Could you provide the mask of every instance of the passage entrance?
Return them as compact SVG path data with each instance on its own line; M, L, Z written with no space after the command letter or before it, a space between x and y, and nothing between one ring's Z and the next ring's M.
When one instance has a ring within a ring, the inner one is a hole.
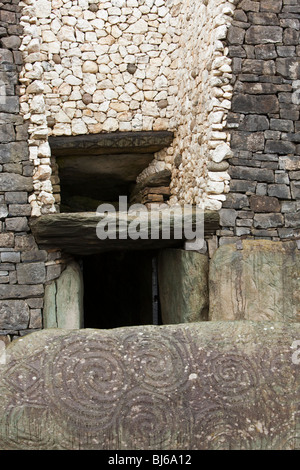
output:
M161 324L157 281L156 260L156 252L150 251L118 251L82 257L84 284L84 328L91 328L107 329L119 327L149 324Z

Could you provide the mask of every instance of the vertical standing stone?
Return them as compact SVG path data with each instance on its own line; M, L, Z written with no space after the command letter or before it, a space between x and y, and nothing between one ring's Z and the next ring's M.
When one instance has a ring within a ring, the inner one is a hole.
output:
M46 286L45 292L44 315L44 328L54 328L77 329L83 327L83 280L80 268L76 262L71 262L58 279Z
M164 324L180 323L203 321L207 320L208 306L208 256L195 252L176 249L169 249L161 252L159 258L159 264L158 268L159 274L159 291L162 315L162 320Z
M217 250L211 262L209 279L210 297L210 306L209 319L213 321L238 320L300 322L300 310L299 306L300 296L299 286L300 270L300 253L295 242L274 242L267 240L244 240L238 248L235 244L223 245Z

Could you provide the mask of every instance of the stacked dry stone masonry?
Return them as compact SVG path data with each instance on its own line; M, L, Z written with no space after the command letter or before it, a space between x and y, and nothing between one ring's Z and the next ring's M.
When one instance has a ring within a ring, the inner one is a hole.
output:
M28 222L31 211L29 197L33 190L33 165L29 157L27 126L19 112L19 82L18 78L22 65L22 55L19 49L22 33L22 28L19 23L21 8L16 1L8 1L2 0L0 7L0 84L1 88L0 103L0 254L0 335L5 336L7 340L17 335L23 335L43 327L42 314L44 290L44 284L54 278L60 276L61 268L57 261L59 254L55 251L51 253L39 249L30 231Z
M300 100L300 43L299 39L300 11L300 4L298 0L274 0L246 1L238 3L227 38L228 46L233 68L233 96L231 110L228 117L228 128L231 134L231 145L233 157L230 161L230 190L221 212L221 243L232 242L232 236L237 237L243 236L276 240L287 240L300 237L300 127L299 122Z
M46 137L94 134L102 132L147 131L167 130L176 132L173 145L157 154L151 165L138 177L138 183L153 173L167 169L173 171L171 204L182 203L204 204L209 209L220 209L229 189L226 159L230 157L229 134L224 129L232 95L231 75L231 61L224 41L233 16L235 0L215 0L195 2L174 0L114 0L110 1L76 0L65 2L58 0L28 0L22 2L24 34L21 46L25 63L21 73L21 111L29 125L29 132L33 141L29 155L35 166L34 181L35 191L30 200L34 216L55 211L55 202L59 204L59 182L55 170L51 176L50 152Z

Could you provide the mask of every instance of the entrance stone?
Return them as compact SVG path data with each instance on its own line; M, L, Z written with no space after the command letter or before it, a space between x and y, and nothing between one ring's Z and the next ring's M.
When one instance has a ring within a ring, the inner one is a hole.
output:
M176 324L181 323L203 321L207 320L208 310L208 256L196 252L177 249L168 249L161 252L159 256L158 272L159 276L159 291L163 324Z
M300 322L300 253L295 242L274 242L267 240L244 240L239 247L233 244L224 245L219 248L211 261L209 286L210 290L210 309L209 318L214 321L235 320Z
M300 448L299 393L300 380L297 345L300 335L300 324L236 322L204 322L191 325L145 326L107 330L46 330L28 335L8 346L6 350L6 364L0 364L0 450L6 450L212 450L292 450Z

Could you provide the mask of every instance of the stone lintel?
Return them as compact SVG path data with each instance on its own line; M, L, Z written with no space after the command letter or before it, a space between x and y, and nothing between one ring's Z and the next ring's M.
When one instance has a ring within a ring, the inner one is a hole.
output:
M196 226L196 219L195 210L190 211L174 213L170 210L170 237L162 236L164 226L161 220L159 221L158 230L159 237L155 239L151 238L150 212L145 212L142 230L145 237L134 240L127 236L128 228L134 220L137 220L137 214L131 215L124 212L118 212L105 215L92 212L51 214L47 215L31 220L31 228L37 242L40 246L47 247L57 247L69 253L79 255L85 255L117 250L126 250L159 249L166 247L172 247L181 246L185 240L185 234L183 229L186 221L192 220L193 231ZM218 212L212 211L204 211L204 234L207 235L215 232L219 227L219 216ZM105 222L111 236L115 235L115 238L107 238L104 240L99 239L96 232L98 224L103 220L107 221Z
M172 143L174 135L173 132L165 131L143 131L139 132L124 132L104 133L88 135L66 136L49 137L49 142L53 155L57 156L94 155L108 154L129 153L154 153L168 146Z

